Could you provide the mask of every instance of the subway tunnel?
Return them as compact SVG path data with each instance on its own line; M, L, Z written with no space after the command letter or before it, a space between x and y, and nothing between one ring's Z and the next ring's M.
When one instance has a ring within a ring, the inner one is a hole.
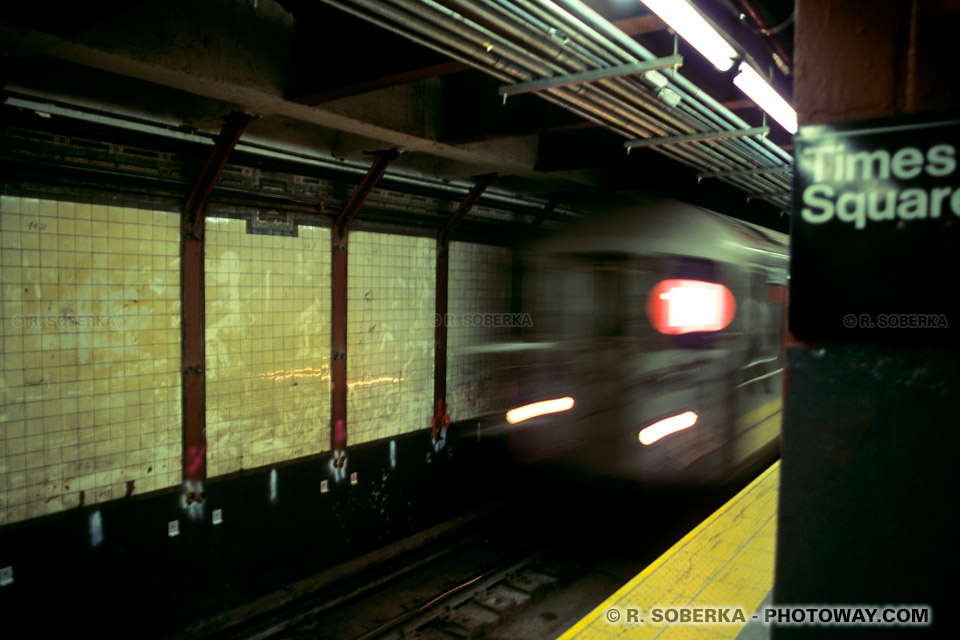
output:
M0 19L0 265L3 275L0 464L0 611L12 638L87 633L101 637L475 638L937 636L949 634L947 588L957 568L948 503L955 435L956 317L946 293L955 290L957 82L944 63L960 12L952 2L831 3L824 0L438 0L219 0L203 3L136 1L64 6L43 1L9 5ZM671 6L691 14L720 40L711 54L669 12Z

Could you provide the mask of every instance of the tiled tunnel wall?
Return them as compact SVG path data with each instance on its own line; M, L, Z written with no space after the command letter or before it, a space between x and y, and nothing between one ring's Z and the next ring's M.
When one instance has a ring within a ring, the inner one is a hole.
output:
M4 195L0 199L0 263L2 267L2 405L0 417L0 525L76 507L177 485L181 482L181 443L179 215L175 212Z
M207 382L206 419L208 476L214 476L315 454L329 448L331 269L330 229L300 225L297 237L247 233L245 220L208 218L205 251L205 339Z
M448 321L448 361L447 400L449 413L453 421L463 420L503 409L513 396L513 390L508 376L504 375L502 354L482 350L484 346L508 341L512 331L510 327L512 251L506 248L467 242L451 242L449 252Z
M349 444L359 444L426 428L429 424L433 394L433 382L436 244L434 239L354 231L349 238L348 269L347 339L348 421Z
M23 197L14 193L0 199L0 261L3 281L0 386L0 525L74 508L181 485L181 328L179 213L133 206ZM320 453L329 448L331 289L330 229L299 225L296 237L249 234L244 219L208 218L205 250L206 424L208 476L214 477ZM428 428L432 412L436 241L429 238L357 231L350 235L348 275L348 444L362 444ZM469 347L509 337L509 327L459 322L449 326L448 397L453 419L464 419L500 408L509 390L497 379L495 355L474 352ZM510 251L502 248L456 241L450 248L450 317L509 312Z

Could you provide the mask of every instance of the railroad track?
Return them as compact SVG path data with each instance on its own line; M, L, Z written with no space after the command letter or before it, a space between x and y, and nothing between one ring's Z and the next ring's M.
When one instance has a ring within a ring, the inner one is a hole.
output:
M554 503L525 508L491 510L420 545L408 545L402 553L381 552L381 561L362 570L348 567L341 570L341 579L305 592L281 605L236 620L221 616L220 624L196 628L171 640L465 640L484 637L507 640L555 637L587 613L733 494L736 486L726 490L661 496L608 492L605 497L591 489L576 497L563 494L562 507Z
M559 577L546 573L535 565L540 553L500 568L475 577L402 616L387 622L353 640L403 640L411 638L446 640L453 638L471 639L480 637L542 597L548 591L557 585Z
M243 635L248 640L291 640L295 638L337 638L341 640L409 640L414 637L429 640L473 639L481 637L539 601L575 570L576 561L563 561L562 545L555 543L545 550L543 538L534 537L513 545L520 550L493 554L499 556L497 562L472 571L462 571L456 560L411 572L409 579L430 585L423 590L430 594L415 600L406 600L396 615L385 616L362 609L355 614L343 613L344 618L354 616L364 621L359 626L370 627L359 633L350 633L351 623L340 626L340 621L327 619L324 614L332 610L332 603L327 602L293 617L288 617L252 635ZM375 600L379 598L403 598L404 586L400 584L371 596ZM484 546L503 546L504 538L484 539Z

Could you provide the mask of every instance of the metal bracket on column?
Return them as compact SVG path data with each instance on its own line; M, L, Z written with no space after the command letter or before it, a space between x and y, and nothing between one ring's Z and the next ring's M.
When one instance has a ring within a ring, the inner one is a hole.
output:
M230 154L254 116L240 112L235 112L226 116L224 124L214 146L189 194L184 206L183 228L189 228L202 227L203 223L201 213L208 197L221 175Z
M762 199L775 198L786 199L789 197L789 193L781 192L768 192L764 193L758 193L748 194L746 197L747 203L754 199Z
M790 173L793 169L792 165L777 167L767 167L751 169L710 172L697 174L697 179L749 176L785 173Z
M399 150L394 148L380 152L376 160L360 183L356 188L334 223L334 237L345 237L349 230L349 227L360 208L383 176L389 164L399 156Z
M646 61L627 64L524 82L499 87L498 94L504 97L551 88L592 82L604 79L647 72L650 71L680 66L683 60L681 55L673 55L667 57Z
M726 131L703 132L683 135L632 140L624 143L624 147L628 150L636 148L694 142L703 142L724 139L747 137L757 135L765 135L770 132L768 126Z
M233 113L226 117L223 127L185 203L181 223L181 326L182 348L182 417L183 425L182 460L184 481L193 487L193 494L202 490L197 488L206 475L205 398L204 368L205 364L204 331L205 284L204 279L204 208L208 197L222 174L228 157L254 116L244 113ZM186 504L199 504L203 500L189 499Z
M383 176L390 163L399 156L399 149L390 149L379 153L377 158L357 187L334 222L332 232L332 303L331 352L332 356L331 391L331 446L337 456L341 456L347 441L347 394L346 371L347 347L347 273L348 235L351 224L364 202Z
M476 203L485 191L497 178L499 174L493 173L481 176L478 181L439 233L438 238L439 243L445 246L449 243L450 238L456 228Z
M454 231L493 181L497 178L497 173L482 176L438 234L436 259L435 330L435 356L434 413L431 422L431 436L435 444L443 438L450 421L446 399L447 332L446 323L448 308L448 281L449 269L448 250L450 239Z
M559 201L554 199L548 202L530 225L530 230L537 230L542 226L551 213L557 208Z

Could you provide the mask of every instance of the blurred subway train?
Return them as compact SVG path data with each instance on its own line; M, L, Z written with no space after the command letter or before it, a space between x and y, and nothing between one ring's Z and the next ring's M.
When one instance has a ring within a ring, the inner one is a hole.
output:
M487 423L486 433L505 439L515 460L556 463L590 476L637 479L650 484L701 484L722 482L774 454L779 442L788 248L786 235L674 200L657 199L618 212L586 217L583 222L530 244L523 253L521 304L532 320L520 344L514 344L502 361L515 385L511 406Z

